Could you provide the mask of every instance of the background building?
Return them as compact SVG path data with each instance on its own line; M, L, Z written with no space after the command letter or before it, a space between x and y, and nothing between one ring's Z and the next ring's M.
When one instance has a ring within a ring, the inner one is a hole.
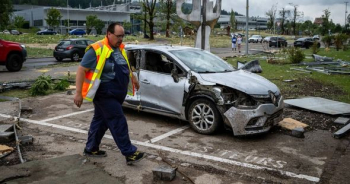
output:
M36 6L26 5L14 5L14 9L13 16L22 16L25 20L29 22L29 27L36 27L42 30L50 28L63 34L67 33L70 30L78 28L86 30L86 16L91 15L97 15L98 19L102 20L105 24L105 28L101 31L105 34L108 24L112 22L118 22L122 23L126 21L127 22L131 22L135 31L139 30L140 23L135 21L131 21L130 14L138 13L141 11L141 7L136 3L127 3L125 4L116 4L105 6L94 7L90 7L85 9L66 7L52 7L60 11L62 16L60 24L58 27L53 28L48 25L45 19L47 19L47 13L51 7ZM69 28L67 23L69 18Z
M248 29L262 30L266 30L267 28L267 24L268 18L256 17L251 17L249 18ZM246 24L246 17L244 16L235 16L236 22L236 29L239 30L245 30ZM220 15L218 22L219 25L220 23L220 28L226 28L229 24L230 26L230 15Z

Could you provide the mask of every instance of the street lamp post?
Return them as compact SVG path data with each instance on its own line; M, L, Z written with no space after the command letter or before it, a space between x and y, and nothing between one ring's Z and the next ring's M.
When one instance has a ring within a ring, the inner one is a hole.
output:
M346 28L347 18L347 6L348 2L345 2L345 21L344 28Z
M248 55L248 29L249 15L249 0L246 0L246 36L245 34L246 40L245 38L246 42L246 50L245 54Z

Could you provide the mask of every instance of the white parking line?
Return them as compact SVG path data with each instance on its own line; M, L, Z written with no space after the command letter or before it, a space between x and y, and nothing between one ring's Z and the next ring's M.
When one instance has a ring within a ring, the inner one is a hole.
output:
M131 142L134 144L159 150L171 152L194 157L207 159L208 160L220 162L247 168L259 170L266 170L279 172L280 174L288 176L294 178L305 179L314 182L319 182L320 179L317 177L310 176L302 174L297 174L292 172L280 170L263 166L256 165L227 159L222 158L203 154L189 151L185 151L168 147L153 144L145 142L143 142L132 140ZM74 132L86 134L89 132L84 130L64 126L46 123L44 122L22 118L19 120L26 122L39 125L51 127ZM14 118L14 116L12 116L4 114L0 114L1 117L10 118ZM109 135L105 135L104 137L109 139L113 139L113 137Z
M92 111L95 109L87 109L89 110L75 112L73 113L64 115L51 118L43 120L40 121L42 122L46 122L55 120L67 117L76 115Z
M154 143L170 136L176 134L185 130L189 128L191 126L187 125L176 129L169 132L156 137L148 141L145 141L145 143Z

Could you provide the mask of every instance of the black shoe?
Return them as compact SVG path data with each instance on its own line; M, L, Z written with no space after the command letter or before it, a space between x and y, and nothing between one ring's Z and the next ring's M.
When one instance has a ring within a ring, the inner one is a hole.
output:
M129 156L124 157L126 158L126 161L127 165L131 165L132 164L138 162L144 158L145 154L146 153L142 152L136 151L135 153Z
M86 150L85 148L83 154L84 156L97 157L105 157L107 156L106 151L101 150L95 151L91 151L91 152Z

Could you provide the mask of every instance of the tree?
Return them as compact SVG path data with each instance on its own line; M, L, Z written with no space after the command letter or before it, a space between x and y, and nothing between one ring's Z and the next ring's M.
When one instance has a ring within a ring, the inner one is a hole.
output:
M282 9L279 13L281 17L281 23L280 21L281 30L281 34L284 34L285 32L285 25L284 25L286 20L286 16L287 10L284 8L282 8Z
M87 34L91 34L90 33L93 27L95 27L95 23L97 19L97 15L89 15L87 16L86 17L86 26Z
M276 16L276 7L277 6L273 5L270 10L265 13L268 18L268 22L267 27L269 29L273 29Z
M336 24L333 30L334 33L341 33L342 31L342 27L339 23L337 24Z
M233 10L231 8L230 19L230 23L231 27L233 30L234 32L236 29L236 23L235 14Z
M320 30L322 35L323 35L327 34L329 29L330 29L329 18L331 13L330 12L328 9L325 9L324 11L323 9L324 15L322 15L323 22L322 23L321 30Z
M161 10L162 10L161 12L165 14L166 22L166 37L170 37L170 25L171 15L175 13L175 6L172 5L174 5L173 0L161 0Z
M104 22L102 20L98 19L96 19L94 23L95 26L94 26L96 30L97 34L102 34L102 30L105 26Z
M297 19L300 15L300 12L298 10L298 5L294 5L293 8L294 6L293 13L293 17L291 22L291 26L293 29L293 35L296 35L296 23Z
M129 33L132 26L131 22L126 20L125 21L124 19L123 24L124 29L129 31Z
M6 29L6 28L10 23L10 18L13 6L12 5L12 1L10 0L2 0L0 4L0 30Z
M58 10L54 8L50 8L47 13L47 19L45 19L47 23L49 26L50 27L54 27L54 28L58 26L59 26L60 21L62 17L62 16L59 10Z
M148 24L150 33L150 40L154 40L154 34L153 36L154 26L154 18L156 17L155 13L155 7L157 3L157 0L143 0L142 6L144 7L145 12L147 16L143 17L145 18L144 21Z
M14 24L16 28L23 28L24 23L25 25L26 20L21 16L15 16L14 19Z

